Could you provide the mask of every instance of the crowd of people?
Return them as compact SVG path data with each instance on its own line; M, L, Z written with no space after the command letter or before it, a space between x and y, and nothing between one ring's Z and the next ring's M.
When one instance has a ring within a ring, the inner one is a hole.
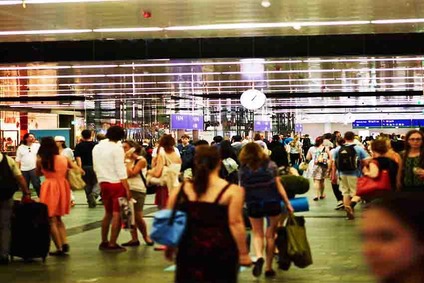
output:
M63 137L45 137L38 144L32 134L26 134L14 160L4 155L26 198L30 195L28 187L30 183L36 192L40 202L47 205L52 237L56 250L49 253L53 256L65 256L70 250L62 217L69 213L73 200L67 173L70 168L81 173L86 184L85 190L88 207L95 208L100 194L105 211L102 223L99 250L107 252L125 252L127 247L139 246L138 230L147 246L154 246L142 214L148 188L152 184L156 185L155 205L160 209L177 207L187 213L187 227L177 251L170 247L155 246L156 250L164 250L167 258L171 260L176 252L176 282L236 282L239 265L253 266L252 272L255 277L260 277L264 270L265 277L274 277L273 261L275 250L276 229L284 214L295 212L281 179L282 175L302 175L312 179L315 190L313 201L325 201L325 180L329 178L336 201L336 210L345 210L348 220L355 219L355 207L360 201L369 203L371 208L365 215L363 230L366 254L375 270L384 280L393 278L393 274L385 273L376 256L378 249L369 247L387 227L371 227L368 221L376 221L377 217L391 219L395 226L397 217L403 222L402 205L392 207L386 199L393 194L424 192L424 134L417 130L410 131L402 138L382 134L376 138L367 137L363 140L352 132L324 134L311 142L309 135L288 137L275 134L270 142L258 133L251 139L236 135L229 140L217 135L211 144L202 140L193 143L188 135L183 135L178 142L170 135L163 135L154 146L148 141L139 144L131 140L124 140L125 130L118 126L113 126L108 129L105 137L94 143L92 131L86 130L82 131L82 138L73 151L66 146ZM387 190L362 198L357 195L357 181L362 176L376 178L384 171L389 172L390 180ZM120 198L134 200L135 225L131 233L131 241L122 244L118 243L121 227ZM0 228L2 234L0 262L8 263L8 233L3 224ZM252 264L246 240L246 225L251 226L254 252L256 261ZM9 198L7 202L0 200L1 219L10 218L12 203ZM411 223L410 234L418 233L415 244L423 246L418 224L409 219L405 223ZM43 175L46 179L41 183L39 177ZM409 268L416 268L415 261ZM422 276L418 271L414 276Z

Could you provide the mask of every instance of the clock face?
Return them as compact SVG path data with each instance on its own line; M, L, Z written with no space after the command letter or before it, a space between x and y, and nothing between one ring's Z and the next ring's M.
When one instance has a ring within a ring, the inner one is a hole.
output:
M258 90L252 89L246 91L241 95L240 100L241 104L246 108L250 110L255 110L260 108L264 105L266 101L266 97L264 93Z

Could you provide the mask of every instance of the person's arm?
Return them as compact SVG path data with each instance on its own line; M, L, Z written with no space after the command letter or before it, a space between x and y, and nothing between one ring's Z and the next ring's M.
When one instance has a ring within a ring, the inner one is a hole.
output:
M21 146L19 146L17 150L15 161L19 169L21 168L21 158L22 160Z
M140 174L141 170L147 166L147 161L143 158L144 159L140 159L134 167L132 164L133 163L127 163L126 166L128 177L132 177L136 176Z
M284 202L287 209L289 213L293 213L294 211L294 210L289 200L286 192L281 182L281 181L280 177L275 177L275 181L277 186L277 188L279 192L282 197L283 201Z
M307 162L308 161L312 160L312 155L311 150L308 150L306 158Z
M131 194L129 185L127 179L128 177L126 168L124 160L125 160L125 153L122 147L118 147L118 148L113 150L112 153L114 156L113 160L115 169L122 185L123 185L126 191L128 201L129 200L131 199Z
M232 235L236 243L239 253L239 261L240 265L245 266L250 266L252 263L250 258L248 249L246 241L246 235L244 222L242 212L243 214L243 207L245 196L244 189L232 184L230 201L228 207L229 227Z
M68 165L68 169L74 169L79 172L83 175L85 174L85 171L74 162L72 161L68 158L66 158L67 160Z
M22 196L23 199L30 197L31 195L26 181L22 174L22 173L18 167L17 163L12 159L8 157L6 157L8 163L11 168L13 174L21 190L23 195Z
M370 162L369 165L363 168L363 173L366 177L367 176L371 178L375 178L378 177L379 173L379 169L377 165L373 162Z
M82 164L81 157L76 157L76 162L78 166L82 168Z

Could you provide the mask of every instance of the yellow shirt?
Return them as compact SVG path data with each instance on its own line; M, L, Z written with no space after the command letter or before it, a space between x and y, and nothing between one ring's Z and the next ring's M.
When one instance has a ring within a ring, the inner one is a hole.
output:
M7 156L6 155L8 163L11 169L14 176L18 176L22 175L22 174L15 161L11 157ZM0 163L3 159L3 154L0 154Z

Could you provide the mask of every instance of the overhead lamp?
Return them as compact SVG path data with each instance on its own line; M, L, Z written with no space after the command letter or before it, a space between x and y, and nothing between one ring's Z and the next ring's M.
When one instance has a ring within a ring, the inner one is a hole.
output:
M293 28L296 30L299 30L303 27L299 24L295 24L294 26L293 24Z
M262 7L267 8L271 6L271 2L268 0L263 0L261 3Z

